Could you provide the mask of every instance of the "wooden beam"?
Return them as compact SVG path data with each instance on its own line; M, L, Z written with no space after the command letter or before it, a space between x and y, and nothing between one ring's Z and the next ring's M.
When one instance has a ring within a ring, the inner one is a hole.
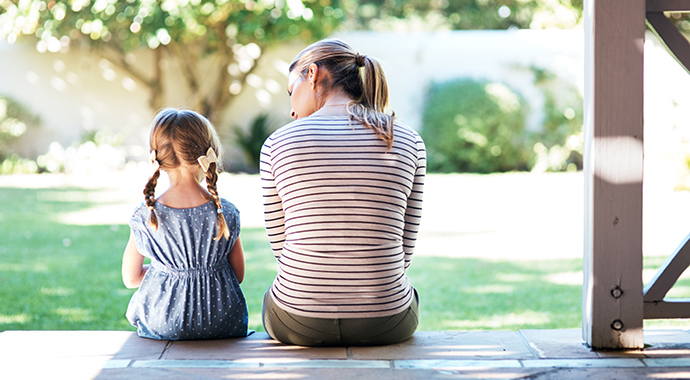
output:
M643 347L642 218L643 131L643 48L645 28L645 0L585 0L585 124L584 128L585 148L585 222L583 304L583 338L589 346L595 349L634 349Z
M671 54L682 67L690 74L690 43L677 29L663 13L651 12L647 12L646 17L651 30L653 31Z
M677 299L675 300L671 300L652 302L644 302L644 319L678 319L683 318L685 319L690 318L690 299Z
M646 0L646 12L657 12L674 11L679 12L686 11L690 11L690 3L686 0Z
M665 262L657 272L655 276L646 287L644 291L644 301L648 302L663 301L668 292L690 264L690 233L679 246L673 254L669 256ZM645 319L648 319L646 311L645 312Z

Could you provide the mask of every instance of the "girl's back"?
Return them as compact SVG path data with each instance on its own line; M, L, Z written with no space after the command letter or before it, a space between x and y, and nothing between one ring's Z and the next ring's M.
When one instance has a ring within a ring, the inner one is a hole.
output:
M213 240L217 229L216 208L212 201L198 207L181 209L171 208L157 202L155 208L161 226L155 231L147 226L149 211L144 205L138 208L129 222L138 248L143 255L151 259L151 265L144 278L139 289L130 302L127 313L128 320L138 328L139 335L150 338L174 340L183 339L199 339L246 336L248 319L246 304L237 279L228 262L227 255L239 235L239 213L231 203L221 199L230 234L228 239Z

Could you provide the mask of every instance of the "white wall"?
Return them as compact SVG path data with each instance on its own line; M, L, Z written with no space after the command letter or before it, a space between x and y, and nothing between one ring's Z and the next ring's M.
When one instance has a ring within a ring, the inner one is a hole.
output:
M527 127L535 128L541 120L542 95L534 88L532 73L525 67L534 66L552 70L581 89L583 81L583 50L584 36L582 30L513 30L509 31L466 31L411 33L346 32L334 36L343 39L360 52L380 59L388 79L391 96L391 107L400 119L417 129L421 128L421 118L426 92L431 82L466 77L504 82L532 103ZM38 53L32 45L18 44L8 45L0 41L0 94L12 96L42 118L43 128L40 135L32 141L25 141L25 153L34 156L45 152L50 141L57 141L66 146L78 141L85 130L101 129L120 134L133 157L145 158L149 124L154 112L147 106L148 94L125 74L92 54L85 53L73 47L68 53ZM655 127L646 132L646 143L651 147L672 147L676 153L647 153L647 159L661 169L646 172L650 177L676 174L683 169L676 164L668 165L668 157L682 155L690 141L689 122L684 112L690 104L690 93L684 91L690 83L690 78L666 53L654 37L648 35L645 50L646 123ZM261 59L254 83L246 85L243 92L226 112L218 129L227 131L235 125L246 126L259 112L269 112L277 125L288 122L289 102L286 89L288 63L305 45L300 43L282 45L270 50ZM168 106L184 107L189 96L185 91L179 76L171 75L166 80ZM226 159L236 163L243 159L226 139ZM150 52L136 54L138 68L150 69Z
M42 126L40 133L31 141L24 141L24 153L33 156L46 152L48 144L54 140L66 146L80 140L84 131L105 130L115 133L120 133L127 144L141 144L145 136L141 129L150 119L150 113L147 107L147 94L127 77L116 71L93 55L80 53L76 48L66 54L58 53L38 53L32 45L24 44L9 45L0 41L0 95L10 96L41 118Z

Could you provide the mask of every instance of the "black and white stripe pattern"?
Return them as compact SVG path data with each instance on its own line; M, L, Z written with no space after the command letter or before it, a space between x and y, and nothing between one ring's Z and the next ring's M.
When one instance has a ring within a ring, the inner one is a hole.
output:
M387 316L401 312L410 305L413 295L412 286L405 275L414 251L422 210L422 197L426 163L425 145L417 132L402 124L395 123L393 147L387 152L387 145L371 130L345 116L317 117L313 116L292 122L275 132L266 140L261 153L261 171L266 227L272 249L279 263L277 276L271 289L276 304L288 312L313 318L359 318Z

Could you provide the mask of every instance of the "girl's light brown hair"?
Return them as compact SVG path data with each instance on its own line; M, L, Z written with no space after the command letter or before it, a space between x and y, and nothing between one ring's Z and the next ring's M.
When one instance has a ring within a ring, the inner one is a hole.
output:
M159 222L154 209L155 201L155 190L161 169L174 169L184 163L188 165L199 165L197 160L200 156L204 156L209 148L213 149L219 158L218 163L211 163L206 173L207 188L213 199L217 210L222 209L216 186L219 172L222 168L221 158L223 153L219 138L214 128L208 119L194 111L166 108L159 112L153 120L150 136L150 149L155 152L159 167L149 179L144 190L146 204L151 212L149 223L157 230ZM217 213L219 230L216 240L229 237L229 230L222 212Z
M289 71L297 70L300 74L306 77L310 66L314 64L328 72L320 78L319 82L314 84L317 89L316 98L317 109L322 107L329 92L338 88L354 100L348 104L348 111L351 118L374 130L379 137L388 144L388 149L392 148L394 128L394 111L389 115L385 113L388 103L388 87L383 70L379 62L371 57L359 54L343 41L336 39L324 39L309 46L297 55L289 67Z

